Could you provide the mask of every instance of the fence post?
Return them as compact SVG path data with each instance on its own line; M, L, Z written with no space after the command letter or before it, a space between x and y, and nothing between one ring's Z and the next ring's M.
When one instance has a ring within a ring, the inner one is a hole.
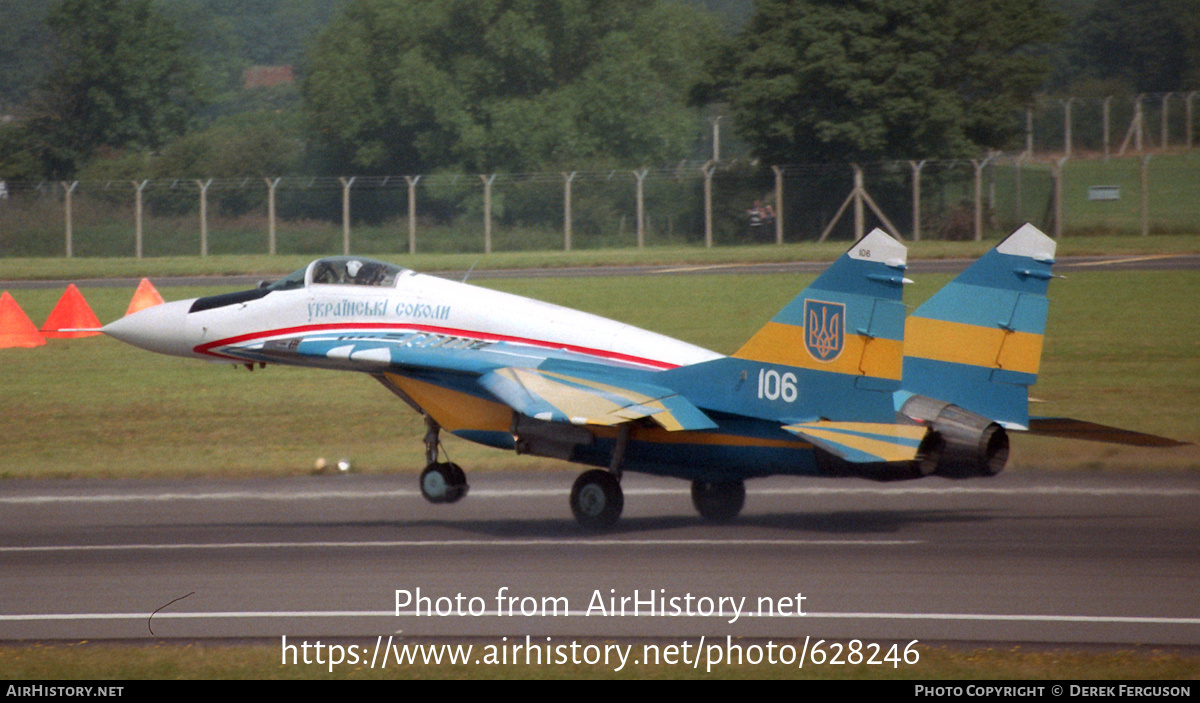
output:
M1140 94L1135 98L1135 117L1136 129L1135 138L1136 150L1139 154L1144 153L1143 137L1144 131L1144 114L1143 99L1144 95Z
M1168 92L1163 95L1161 105L1161 140L1160 149L1166 150L1169 145L1169 127L1168 118L1169 100L1173 93Z
M726 115L719 115L714 118L708 118L708 120L713 126L713 162L721 161L721 119Z
M920 241L921 229L920 205L921 201L921 172L927 160L916 161L910 160L909 164L912 171L912 214L913 230L912 234L914 242Z
M865 218L864 205L862 195L865 189L863 173L861 167L857 164L851 164L853 171L853 176L854 188L853 192L854 202L854 228L856 241L864 236L865 224Z
M405 176L408 193L408 250L410 255L416 254L416 186L422 176L418 175L414 177Z
M1024 155L1019 155L1014 162L1014 220L1018 223L1022 222L1021 208L1022 200L1022 172Z
M561 172L564 180L564 251L571 251L572 245L572 184L578 172Z
M1193 101L1198 91L1193 91L1187 94L1185 103L1186 125L1186 142L1189 149L1193 148Z
M1140 167L1141 197L1141 236L1148 236L1149 232L1148 181L1148 165L1151 158L1151 154L1147 154L1142 157Z
M1026 139L1025 154L1030 157L1033 155L1034 148L1033 125L1033 110L1032 106L1027 106L1025 115L1026 127Z
M65 196L64 207L65 237L65 253L67 258L73 258L73 217L72 194L78 184L78 180L70 183L64 182L61 183L64 189Z
M1104 98L1102 105L1102 122L1104 150L1105 160L1109 159L1110 155L1110 111L1112 96L1108 96Z
M199 190L200 199L199 206L200 232L200 255L205 258L208 254L208 238L207 215L207 191L213 179L209 177L208 181L196 180Z
M705 248L711 248L713 243L712 197L712 176L715 171L715 165L710 161L703 166L701 170L704 177L705 223Z
M1072 153L1072 137L1071 110L1073 98L1068 98L1063 102L1064 106L1064 154L1069 157Z
M783 199L783 187L782 168L774 165L771 167L774 174L775 191L774 189L775 201L775 241L777 245L782 245L784 228L783 221L784 214Z
M640 249L644 247L644 226L645 222L644 213L644 180L648 172L644 167L642 170L632 172L636 180L636 217L637 247Z
M494 173L490 175L479 175L484 185L484 247L485 253L491 253L492 245L492 228L491 203L492 185L496 176Z
M276 254L276 199L275 201L276 188L281 179L277 177L273 179L269 178L264 179L268 188L268 253L273 256Z
M142 181L131 181L135 188L135 258L140 259L143 257L143 191L149 180Z
M1054 239L1061 239L1063 228L1063 167L1068 158L1064 157L1061 159L1051 161L1051 169L1053 182L1054 232Z
M343 190L342 197L343 231L343 254L347 256L350 254L350 189L357 177L352 177L348 179L344 177L339 177Z
M974 241L982 241L982 215L983 211L982 204L982 170L996 157L994 152L985 159L981 161L973 159L971 161L974 168Z

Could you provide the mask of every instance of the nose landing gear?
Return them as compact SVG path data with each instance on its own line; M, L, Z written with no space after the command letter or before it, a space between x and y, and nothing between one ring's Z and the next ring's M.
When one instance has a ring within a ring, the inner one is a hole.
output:
M422 496L431 503L454 503L467 494L468 486L464 471L456 464L449 462L439 462L439 436L440 426L431 416L425 415L427 430L424 440L426 451L427 465L420 477L419 483Z

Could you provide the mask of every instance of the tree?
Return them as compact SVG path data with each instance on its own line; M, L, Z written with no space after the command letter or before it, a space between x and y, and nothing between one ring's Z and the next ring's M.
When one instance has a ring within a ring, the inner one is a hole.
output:
M1016 116L1042 82L1048 67L1032 50L1056 37L1058 19L1035 0L760 0L742 43L729 90L736 123L757 156L776 163L919 157L960 157L1003 146L1019 126Z
M313 130L313 148L323 151L331 170L402 173L457 169L477 172L534 170L586 163L641 165L685 157L696 131L698 118L688 104L689 91L703 68L701 46L716 34L715 24L705 13L671 2L632 0L416 0L400 3L379 0L357 0L319 37L309 58L302 89Z
M46 20L55 37L55 64L39 95L33 127L43 140L42 146L51 176L68 176L99 150L156 149L187 130L201 104L192 63L183 52L183 34L154 10L151 0L61 0L50 9Z
M9 114L22 112L21 106L29 97L31 89L44 72L47 59L45 47L50 35L42 20L45 10L43 0L5 0L2 23L0 21L0 119Z
M1163 92L1200 87L1200 20L1193 0L1098 0L1093 8L1076 26L1066 47L1069 79L1074 81L1118 79L1137 92Z

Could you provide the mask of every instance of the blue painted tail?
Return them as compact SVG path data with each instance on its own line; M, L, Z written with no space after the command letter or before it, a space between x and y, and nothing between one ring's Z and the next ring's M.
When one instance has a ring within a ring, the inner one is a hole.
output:
M906 256L906 247L878 229L863 237L763 326L731 357L664 372L664 378L703 408L790 423L824 420L883 423L894 423L893 394L900 389L905 309L901 302Z
M1046 293L1055 251L1055 242L1028 223L992 249L910 315L905 326L902 389L895 404L898 409L913 395L945 401L1011 428L1024 429L1029 425L1028 388L1037 380L1048 308Z

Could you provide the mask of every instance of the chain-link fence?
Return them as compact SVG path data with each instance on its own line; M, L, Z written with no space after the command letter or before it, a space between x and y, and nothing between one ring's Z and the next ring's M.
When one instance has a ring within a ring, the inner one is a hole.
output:
M7 182L0 191L0 256L158 256L270 253L288 254L518 251L677 245L721 246L852 238L876 225L906 239L971 239L1003 234L1028 221L1056 235L1200 231L1200 152L1117 158L1029 159L999 155L971 161L902 161L865 164L762 166L741 162L684 163L673 169L603 172L319 178L180 179L144 181Z

